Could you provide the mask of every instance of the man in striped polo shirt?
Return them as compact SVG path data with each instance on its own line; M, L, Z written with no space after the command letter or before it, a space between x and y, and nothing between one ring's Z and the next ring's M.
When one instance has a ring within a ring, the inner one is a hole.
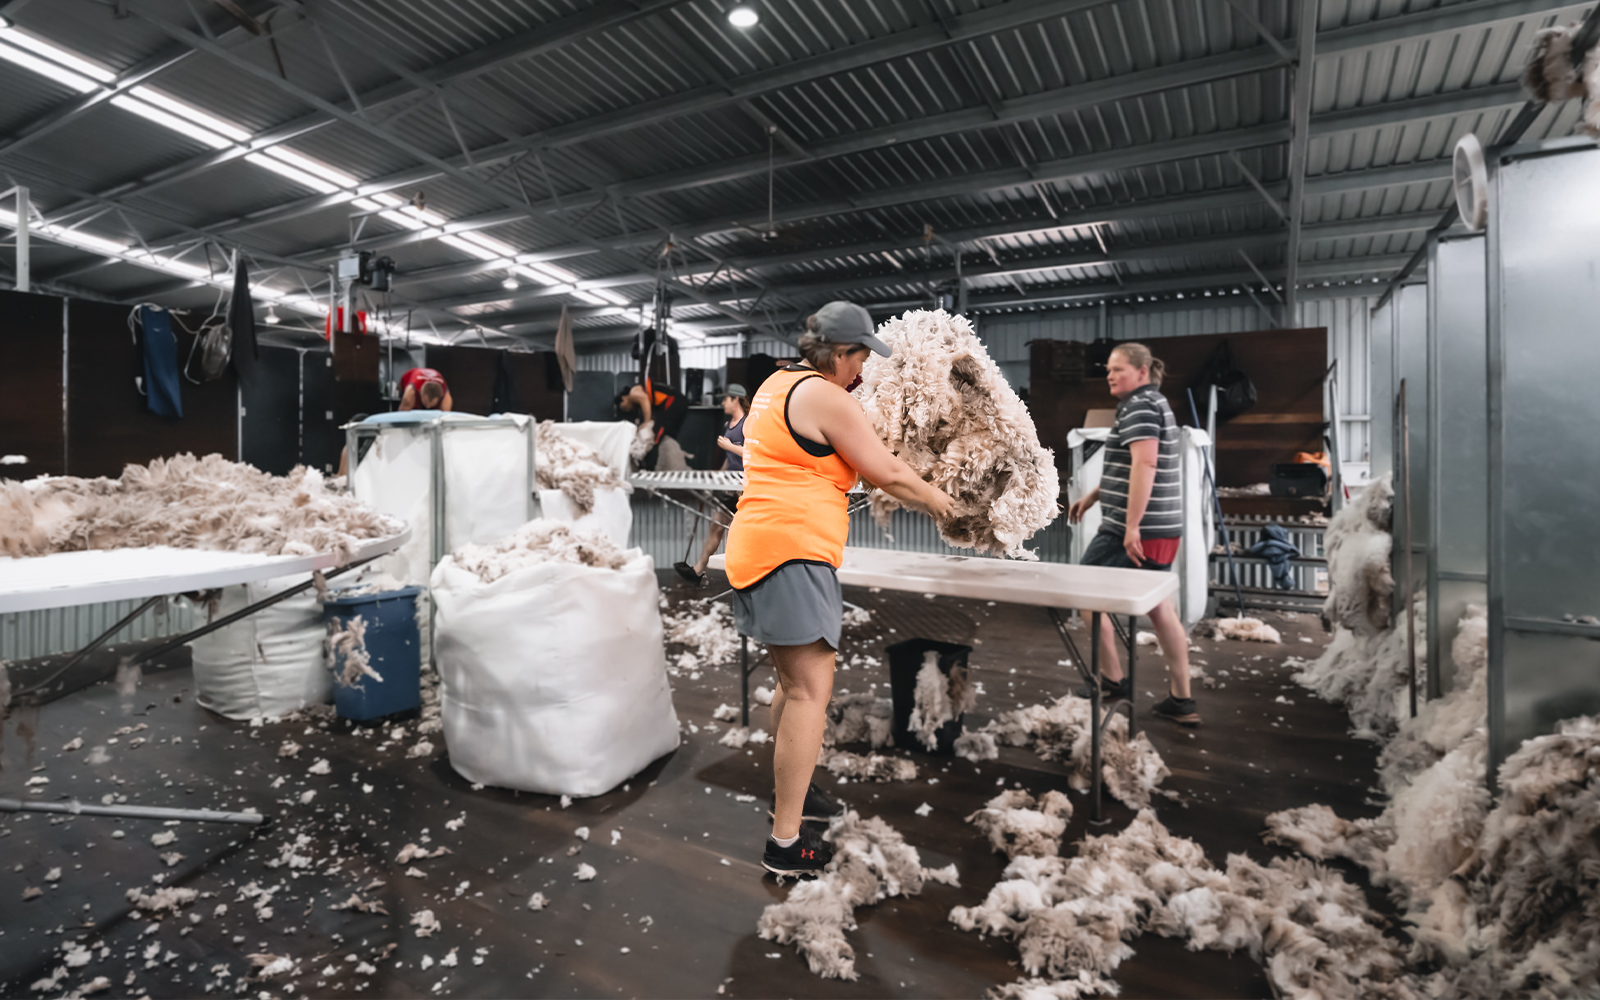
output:
M1167 571L1176 557L1182 530L1179 430L1172 410L1159 389L1165 366L1143 344L1127 343L1114 348L1107 363L1109 391L1119 400L1115 422L1105 447L1101 484L1072 505L1068 517L1075 525L1096 502L1102 505L1102 525L1082 556L1081 564ZM1171 674L1169 696L1153 708L1154 713L1189 727L1199 726L1200 718L1190 688L1187 634L1171 597L1149 613ZM1101 618L1101 686L1108 696L1132 699L1131 685L1123 673L1111 619Z

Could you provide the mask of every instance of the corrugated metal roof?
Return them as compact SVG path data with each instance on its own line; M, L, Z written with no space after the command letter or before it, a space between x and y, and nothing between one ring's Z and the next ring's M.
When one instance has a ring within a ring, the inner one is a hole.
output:
M1286 262L1286 227L1249 178L1281 200L1287 191L1290 71L1241 14L1226 4L995 0L761 0L754 30L730 27L724 0L653 0L625 10L570 0L349 0L297 9L259 0L240 0L272 32L257 38L220 9L172 0L128 0L129 17L44 3L20 8L18 28L116 73L171 62L147 84L254 136L273 135L291 162L323 165L406 199L422 192L429 212L520 254L548 252L591 290L498 295L503 269L484 269L480 253L374 215L361 228L360 244L396 257L406 298L438 315L489 325L573 305L602 289L633 306L647 301L657 275L678 276L678 317L703 319L756 308L786 324L831 288L869 303L915 301L954 285L951 247L921 240L925 227L959 247L974 309L1127 294L1167 295L1251 279L1245 259L1279 281ZM1418 219L1449 204L1448 156L1462 134L1491 138L1519 107L1515 84L1532 31L1587 10L1561 0L1472 0L1429 7L1410 0L1322 0L1299 253L1309 283L1388 276L1423 240ZM46 216L107 210L84 230L118 240L180 245L204 238L247 250L266 266L300 265L314 283L351 238L352 194L237 159L106 103L58 121L75 91L0 61L0 167L32 186ZM162 283L151 272L125 264L81 271L91 253L65 248L49 265L86 293L114 297ZM1278 41L1293 45L1297 2L1245 0ZM1543 113L1527 137L1570 135L1580 112L1573 101ZM579 329L608 329L627 318L585 314ZM7 139L43 125L48 132L11 148ZM430 272L409 289L405 273ZM671 235L670 268L659 254Z

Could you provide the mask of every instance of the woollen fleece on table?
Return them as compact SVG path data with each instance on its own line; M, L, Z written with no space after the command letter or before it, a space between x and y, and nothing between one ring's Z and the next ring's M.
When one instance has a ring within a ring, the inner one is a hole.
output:
M1022 544L1056 519L1059 482L1052 452L1041 445L1031 416L975 334L969 320L942 311L912 310L881 325L876 333L894 352L888 359L872 354L865 365L857 398L882 441L920 477L955 499L954 515L937 523L941 535L950 545L1013 558L1036 559ZM891 513L904 505L879 489L869 497L875 519L886 528Z
M581 516L593 511L596 489L618 489L631 493L631 486L590 447L563 434L554 421L547 420L538 422L536 432L536 477L538 488L559 490L570 500Z

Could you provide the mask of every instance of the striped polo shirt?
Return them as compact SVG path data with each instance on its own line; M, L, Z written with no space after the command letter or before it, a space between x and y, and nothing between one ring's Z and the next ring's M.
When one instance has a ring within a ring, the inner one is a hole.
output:
M1175 417L1165 397L1151 384L1138 388L1119 404L1114 424L1105 448L1104 469L1100 485L1100 501L1102 509L1102 530L1125 531L1131 461L1130 443L1154 438L1159 440L1158 465L1151 496L1140 524L1141 536L1149 538L1173 538L1181 536L1183 527L1179 465L1179 432Z

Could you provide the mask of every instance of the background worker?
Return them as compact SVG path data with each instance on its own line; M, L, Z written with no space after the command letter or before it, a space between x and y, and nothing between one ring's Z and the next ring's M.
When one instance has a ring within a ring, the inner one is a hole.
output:
M436 410L448 412L453 411L453 398L442 374L432 368L412 368L401 377L400 386L402 392L399 410L405 412L417 409Z
M859 376L869 350L889 356L865 308L846 302L831 302L809 318L798 345L804 361L770 375L754 396L745 425L745 489L729 534L726 563L737 630L768 646L779 682L772 704L775 783L772 833L765 846L763 867L778 875L815 875L833 854L816 831L802 826L804 819L821 820L839 807L810 784L823 738L842 623L842 593L837 577L849 528L847 493L862 477L907 504L944 519L954 509L950 496L922 480L881 442L859 404L845 389Z
M652 439L647 450L638 458L640 468L648 470L656 469L687 468L686 464L681 462L682 449L677 440L677 436L688 416L688 401L672 387L649 382L636 384L618 395L616 401L619 410L628 418L637 418L641 428L653 422ZM661 460L664 452L672 453L673 459L663 465ZM663 447L669 437L672 444Z
M1096 502L1102 505L1102 525L1083 553L1081 564L1167 571L1177 555L1182 533L1182 502L1179 470L1180 448L1176 417L1159 389L1165 366L1141 343L1125 343L1113 349L1106 365L1109 391L1119 400L1115 421L1105 447L1104 469L1099 485L1070 506L1069 519L1075 525ZM1149 613L1169 670L1169 694L1152 712L1188 727L1199 726L1200 718L1190 687L1187 634L1171 597ZM1133 699L1131 685L1123 673L1111 617L1100 616L1101 687L1110 697Z
M721 466L722 471L744 472L744 424L749 403L747 389L742 385L735 383L729 385L720 403L727 420L723 434L717 438L717 446L725 458ZM720 545L736 511L739 494L728 492L713 493L719 507L714 510L706 541L696 562L691 566L685 562L675 563L674 568L685 579L698 584L705 583L707 566Z

